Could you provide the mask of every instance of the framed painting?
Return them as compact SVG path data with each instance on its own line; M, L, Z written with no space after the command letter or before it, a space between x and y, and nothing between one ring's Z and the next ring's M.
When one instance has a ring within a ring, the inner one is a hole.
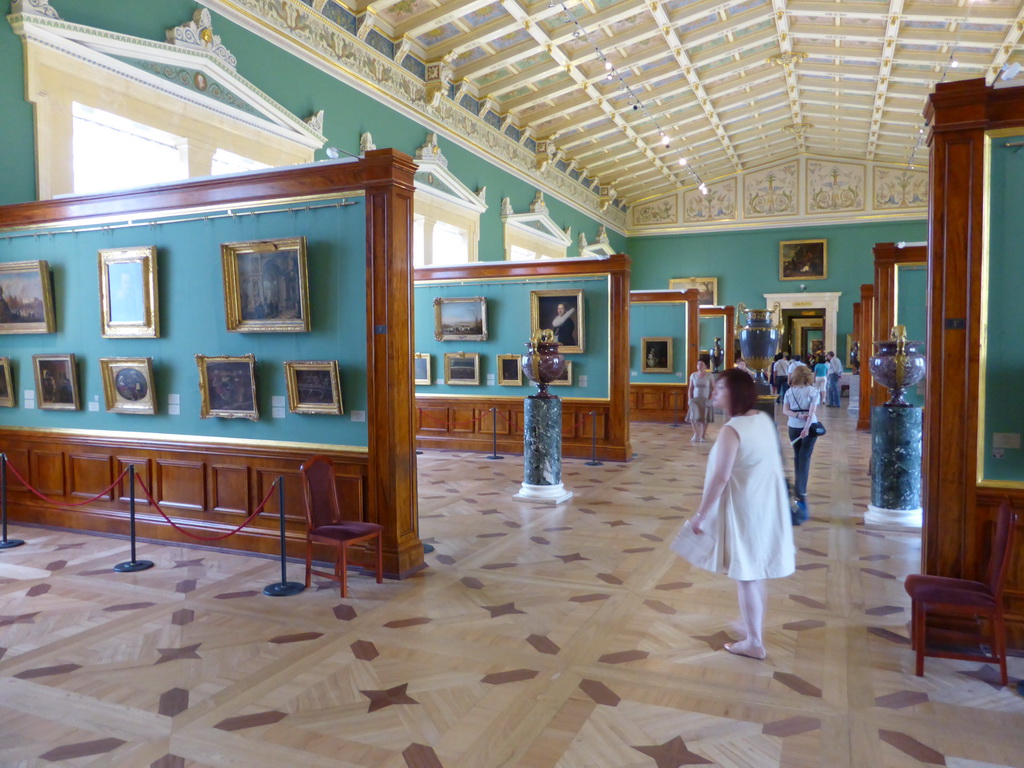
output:
M101 321L101 333L104 338L154 338L160 336L159 325L157 269L157 251L155 246L108 249L98 251Z
M779 280L814 280L827 278L827 240L814 240L779 241Z
M481 297L459 297L455 298L437 297L433 302L435 317L435 339L439 341L484 341L488 339L486 298Z
M284 366L289 409L293 413L331 415L343 415L344 411L341 396L339 367L336 360L329 361L285 361Z
M310 331L306 241L305 237L294 237L274 240L221 244L225 297L225 306L227 330L237 332L306 332Z
M572 361L566 361L564 370L560 375L550 382L550 386L572 386L573 382L573 365Z
M531 338L539 330L551 329L559 345L559 352L564 354L583 353L585 348L584 317L584 290L533 290L531 294Z
M476 353L463 353L445 353L445 384L452 385L480 385L480 355Z
M256 397L255 378L255 357L252 353L240 356L209 356L197 354L196 359L199 372L199 383L201 402L201 410L200 417L204 419L212 417L229 418L243 418L257 421L259 417Z
M718 306L718 277L691 277L689 278L677 278L669 280L669 290L687 290L694 289L698 290L698 306Z
M153 382L152 358L100 358L100 364L103 383L106 411L117 413L151 415L156 414L156 399Z
M75 411L80 410L80 404L75 354L33 354L33 364L37 402L39 409Z
M642 373L673 373L673 337L643 337L641 341Z
M521 363L521 356L513 354L497 355L498 379L498 384L502 386L521 386L523 382L523 377Z
M6 357L0 357L0 407L15 407L15 392L10 358Z
M0 334L54 333L56 329L53 297L48 262L44 260L0 263Z
M424 353L415 353L413 358L414 378L414 385L433 385L431 365L432 359L430 354Z

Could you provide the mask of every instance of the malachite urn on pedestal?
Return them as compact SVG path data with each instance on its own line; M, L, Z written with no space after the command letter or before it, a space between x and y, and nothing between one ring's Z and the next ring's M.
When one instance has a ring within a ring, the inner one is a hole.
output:
M522 355L521 362L523 371L527 378L538 387L538 393L530 397L545 399L558 397L548 392L548 385L563 373L565 366L565 356L558 351L560 345L550 329L536 332L531 341L526 344L528 352Z
M890 400L883 405L899 407L913 407L903 398L906 389L916 384L924 377L926 370L926 360L924 355L918 352L921 342L907 340L904 326L898 325L892 328L889 340L874 341L876 352L870 359L869 368L874 379L890 390Z
M776 302L771 309L747 309L742 302L737 305L738 312L747 313L747 322L745 326L737 325L736 330L740 345L741 354L749 369L755 372L758 383L767 385L766 373L771 366L778 349L782 336L781 313L780 304ZM779 319L774 318L777 313Z

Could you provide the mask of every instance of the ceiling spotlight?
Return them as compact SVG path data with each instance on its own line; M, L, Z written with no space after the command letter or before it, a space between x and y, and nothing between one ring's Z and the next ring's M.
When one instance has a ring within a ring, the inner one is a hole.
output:
M687 160L685 157L681 157L679 160L680 165L685 167L687 164Z
M611 69L612 71L612 66L611 62L606 59L605 62L605 69L610 71Z
M1000 76L1000 79L1005 81L1013 79L1020 73L1022 67L1020 63L1014 62L1013 64L1005 66Z
M668 137L663 133L661 136L662 141L664 146L667 148L670 146L670 141Z
M572 37L573 35L573 38L579 38L581 34L580 30L578 28L573 31Z
M556 4L554 0L549 0L548 3L548 8L554 8Z
M638 110L639 108L639 104L633 104L632 106L633 110Z
M330 146L325 149L325 152L330 159L338 159L340 154L337 148L333 147L334 146Z
M955 69L959 67L959 62L955 59L953 59L950 64L951 68Z
M708 188L706 184L702 182L698 187L699 190L703 196L707 196L708 192Z
M613 79L613 74L612 72L608 72L606 76L606 78L608 81L612 81Z

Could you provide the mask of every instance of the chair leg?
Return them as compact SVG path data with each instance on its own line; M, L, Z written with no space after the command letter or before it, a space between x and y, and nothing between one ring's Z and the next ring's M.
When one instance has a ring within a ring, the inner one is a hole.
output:
M382 537L379 533L376 539L376 581L378 584L382 583Z
M343 599L347 596L347 547L343 544L340 548L339 558L337 563L340 586L340 594Z
M924 674L924 669L926 625L926 620L924 607L922 604L915 602L912 609L912 621L915 638L914 644L916 652L916 669L915 674L922 678Z
M999 605L993 615L991 624L993 628L993 651L998 655L1002 686L1008 686L1008 680L1006 650L1006 639L1003 613L1000 606Z
M312 541L307 536L306 545L305 578L305 587L309 588L311 584L311 574L312 552Z

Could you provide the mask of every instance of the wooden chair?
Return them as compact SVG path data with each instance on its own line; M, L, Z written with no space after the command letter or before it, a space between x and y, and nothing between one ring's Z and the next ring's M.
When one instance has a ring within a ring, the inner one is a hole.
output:
M307 523L305 586L310 587L312 574L339 581L341 597L345 597L347 592L347 548L353 544L376 539L376 582L382 583L382 526L375 523L342 520L332 462L328 457L318 455L311 458L300 467L303 485ZM314 543L326 544L336 548L334 574L312 570L312 552Z
M1003 600L1003 593L1017 518L1008 500L1004 500L998 511L992 547L985 582L927 575L911 575L906 579L905 588L912 601L911 647L916 651L916 676L924 676L924 656L992 662L999 663L1002 685L1008 685ZM933 633L956 643L956 647L947 650L927 648L929 618L964 623L949 630L939 630L933 626ZM961 648L965 642L980 646L986 641L990 642L991 654Z

